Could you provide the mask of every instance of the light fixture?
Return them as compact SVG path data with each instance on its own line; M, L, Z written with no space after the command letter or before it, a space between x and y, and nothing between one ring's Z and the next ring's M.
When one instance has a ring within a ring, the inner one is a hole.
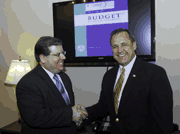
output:
M20 55L19 60L12 60L7 74L4 84L6 85L4 86L13 87L14 89L15 91L15 88L20 79L27 73L31 70L31 68L29 64L29 60L21 60L21 56ZM19 109L18 112L18 121L20 124L20 118Z
M25 74L31 70L31 68L29 64L29 60L21 60L21 56L20 55L19 60L12 60L7 74L6 79L4 83L6 86L16 86L16 85L19 81Z

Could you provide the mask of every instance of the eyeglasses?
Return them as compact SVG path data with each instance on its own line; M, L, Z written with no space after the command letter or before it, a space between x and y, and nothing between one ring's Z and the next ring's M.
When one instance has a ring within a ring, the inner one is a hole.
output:
M65 56L66 55L66 51L61 52L63 53L53 54L49 54L51 55L59 57L64 55Z

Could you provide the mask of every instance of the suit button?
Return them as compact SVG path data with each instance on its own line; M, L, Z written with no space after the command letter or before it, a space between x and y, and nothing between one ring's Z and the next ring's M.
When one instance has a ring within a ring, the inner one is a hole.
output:
M119 122L119 120L120 119L116 118L116 122Z

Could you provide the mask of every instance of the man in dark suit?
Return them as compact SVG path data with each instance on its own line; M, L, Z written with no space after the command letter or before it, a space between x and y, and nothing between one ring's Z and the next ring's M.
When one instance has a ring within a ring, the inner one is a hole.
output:
M36 44L35 49L35 57L38 63L38 64L33 70L28 73L21 79L17 85L16 89L17 103L20 112L21 118L22 134L76 134L76 125L80 125L83 119L85 119L87 114L85 110L82 106L78 105L74 105L74 93L72 89L72 84L70 79L67 74L63 72L63 64L65 59L66 59L65 55L65 51L63 49L61 40L53 37L41 37ZM82 111L77 109L81 107Z
M102 90L101 90L99 102L96 104L87 108L88 115L88 119L83 124L87 124L95 120L100 120L108 115L110 116L111 134L172 134L173 115L172 113L173 105L173 101L172 90L168 78L164 69L154 64L148 63L138 58L135 53L136 47L136 42L133 36L129 30L125 29L115 29L111 34L110 41L113 53L114 58L119 64L118 66L114 67L105 73L102 83Z

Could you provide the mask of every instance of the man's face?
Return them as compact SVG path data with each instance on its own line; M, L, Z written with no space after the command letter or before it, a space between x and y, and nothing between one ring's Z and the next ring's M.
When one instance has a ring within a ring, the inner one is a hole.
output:
M135 55L136 46L136 42L133 42L133 44L129 38L129 34L126 32L121 32L119 33L118 33L114 35L113 36L111 41L111 45L113 53L113 56L114 58L120 65L125 66L132 60Z
M64 51L62 47L63 46L58 46L54 45L49 47L50 53L48 56L43 56L41 54L40 57L42 56L41 62L41 65L51 72L54 73L58 73L63 70L63 64L65 59L66 59L65 55L61 54L65 52Z

